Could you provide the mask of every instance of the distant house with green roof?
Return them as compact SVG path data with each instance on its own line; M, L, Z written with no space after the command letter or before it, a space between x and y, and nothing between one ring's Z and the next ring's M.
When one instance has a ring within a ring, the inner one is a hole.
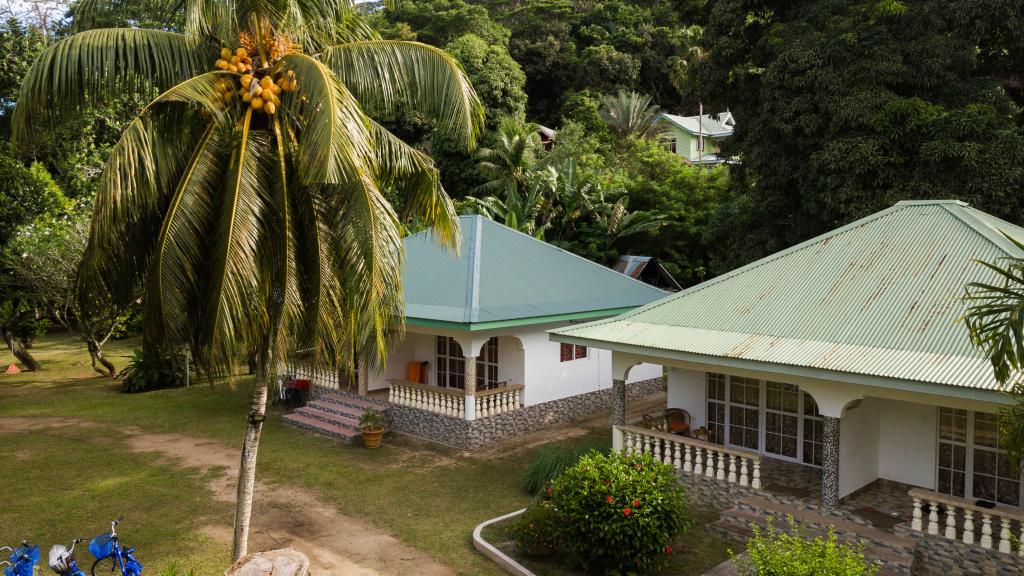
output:
M691 116L680 116L664 113L659 114L655 121L661 129L661 140L670 151L684 159L688 163L704 165L717 165L727 161L721 154L721 141L732 136L735 126L735 120L731 112L725 111L715 114L707 114Z
M886 512L912 532L929 534L1004 552L1011 550L1008 536L1023 518L1024 484L1003 450L997 413L1009 400L983 353L974 347L962 322L964 285L970 281L998 282L994 273L976 262L1024 255L1004 234L1024 241L1024 229L956 201L907 201L618 317L554 329L550 338L559 343L612 350L614 379L624 379L637 363L658 363L668 367L667 408L687 411L691 422L689 436L677 436L624 425L624 398L616 394L615 441L619 449L651 451L688 474L705 474L727 486L796 495L800 477L821 494L810 500L827 510L877 497L872 509Z
M406 314L406 332L403 340L389 352L386 368L360 371L360 393L387 400L391 428L460 446L474 446L606 407L611 387L611 354L607 350L550 342L546 330L621 314L663 297L664 291L478 215L460 216L461 248L458 254L438 244L429 230L409 236L404 242L406 253L402 274ZM645 383L636 389L661 389L662 367L646 364L631 375L629 383Z

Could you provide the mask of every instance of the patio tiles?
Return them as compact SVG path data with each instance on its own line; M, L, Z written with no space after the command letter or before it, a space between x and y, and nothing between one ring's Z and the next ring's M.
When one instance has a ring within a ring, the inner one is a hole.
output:
M852 513L880 529L891 531L895 524L910 521L912 512L912 499L907 495L910 485L883 479L878 479L842 499L839 505L840 509ZM821 485L820 480L820 469L813 467L771 458L762 458L762 484L765 491L772 494L816 505L820 502Z

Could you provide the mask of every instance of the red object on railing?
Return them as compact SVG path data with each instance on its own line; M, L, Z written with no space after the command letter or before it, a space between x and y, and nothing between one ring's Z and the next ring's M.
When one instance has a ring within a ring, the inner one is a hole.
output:
M296 389L305 390L309 391L310 385L310 379L295 379L288 383L287 387Z

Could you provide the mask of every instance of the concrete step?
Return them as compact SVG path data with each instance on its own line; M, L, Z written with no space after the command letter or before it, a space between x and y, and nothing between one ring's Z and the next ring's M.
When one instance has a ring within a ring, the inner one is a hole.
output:
M315 400L319 402L350 407L357 410L360 415L367 409L372 409L378 412L383 413L387 411L390 406L388 403L368 398L345 392L337 391L320 391L316 396Z
M320 411L350 418L357 421L362 417L364 410L344 404L319 400L314 400L307 403L304 408L314 409Z
M282 419L287 424L333 438L347 442L353 442L362 435L360 431L349 427L340 426L309 416L296 413L283 416Z
M737 506L723 512L719 519L708 525L711 530L735 541L744 542L753 535L753 527L767 528L770 519L774 530L790 531L787 516L792 516L795 521L803 527L807 537L825 536L831 526L839 541L849 544L858 544L863 546L865 557L870 561L881 562L882 568L879 573L883 576L908 575L913 574L916 545L915 540L859 523L852 522L842 516L823 511L791 506L756 496L750 496L739 501Z
M327 411L306 405L308 406L294 410L293 415L299 415L316 419L338 427L348 428L359 431L359 417L352 415Z

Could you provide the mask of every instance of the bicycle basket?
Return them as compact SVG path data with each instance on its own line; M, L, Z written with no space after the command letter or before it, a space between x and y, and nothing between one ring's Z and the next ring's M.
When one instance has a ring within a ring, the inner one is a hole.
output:
M94 538L89 545L89 551L97 560L109 557L114 554L114 546L110 534L104 533Z
M59 574L63 574L69 570L69 560L71 556L65 546L57 544L50 548L48 556L48 564L50 568Z

